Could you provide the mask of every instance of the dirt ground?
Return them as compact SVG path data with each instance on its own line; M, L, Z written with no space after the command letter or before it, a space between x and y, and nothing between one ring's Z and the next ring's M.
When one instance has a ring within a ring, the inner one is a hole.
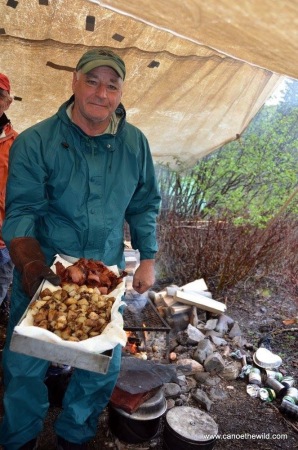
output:
M275 279L258 282L254 280L250 280L228 293L225 299L227 306L227 314L238 322L244 338L256 349L260 339L269 336L272 351L280 356L283 362L280 370L285 374L293 376L298 384L298 323L291 319L298 317L298 295L293 286L284 285L282 280ZM216 441L214 449L276 450L280 449L293 450L298 448L298 420L283 414L279 411L280 399L272 402L264 402L257 398L250 397L246 392L247 380L239 378L233 381L221 381L220 386L228 395L225 399L216 401L212 405L209 413L218 425L221 438ZM161 422L160 434L149 442L144 442L140 444L128 444L120 441L110 432L108 424L108 409L106 409L100 418L97 436L89 445L89 450L136 450L152 449L161 450L163 446L162 432L164 417ZM52 425L60 409L56 407L51 407L48 414L40 440L39 450L55 450L55 438ZM0 347L2 351L5 338L5 329L7 321L7 314L2 306L0 312ZM252 355L254 350L248 351L248 358ZM1 399L4 392L1 385L0 392ZM0 414L2 418L3 410L1 405Z

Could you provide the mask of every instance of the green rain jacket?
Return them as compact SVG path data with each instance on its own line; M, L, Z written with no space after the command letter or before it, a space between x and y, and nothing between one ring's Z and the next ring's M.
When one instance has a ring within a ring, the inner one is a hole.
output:
M11 240L16 237L28 236L36 238L40 243L49 263L56 253L101 260L107 265L117 264L120 268L124 267L124 248L123 235L124 219L129 223L132 247L139 250L141 259L153 259L157 250L156 235L156 218L159 209L160 201L151 154L146 137L138 128L126 122L124 107L120 104L116 112L122 116L117 133L90 137L71 121L66 112L67 107L75 99L71 98L61 106L56 114L21 133L10 150L10 166L7 186L6 209L6 217L3 228L3 236L8 248Z

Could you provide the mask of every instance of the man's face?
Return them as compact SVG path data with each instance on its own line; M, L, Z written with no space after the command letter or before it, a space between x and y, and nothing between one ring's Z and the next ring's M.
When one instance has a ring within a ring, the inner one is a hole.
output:
M8 93L7 91L1 89L0 92L0 117L2 116L4 112L8 109L12 101L12 99Z
M75 97L75 102L73 112L73 119L79 126L81 122L86 123L92 123L93 126L96 125L106 128L114 111L115 111L121 101L123 80L119 76L113 69L107 66L104 66L95 68L86 74L78 72L74 73L72 86Z

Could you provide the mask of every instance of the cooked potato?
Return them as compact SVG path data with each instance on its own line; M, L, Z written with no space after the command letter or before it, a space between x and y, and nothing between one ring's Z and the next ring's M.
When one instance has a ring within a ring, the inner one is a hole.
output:
M48 288L42 291L39 299L32 303L30 307L33 317L34 325L47 329L63 339L76 342L90 338L99 335L104 329L111 319L111 308L116 298L102 295L97 287L93 289L86 286L79 286L75 284L65 284L62 289L52 292Z

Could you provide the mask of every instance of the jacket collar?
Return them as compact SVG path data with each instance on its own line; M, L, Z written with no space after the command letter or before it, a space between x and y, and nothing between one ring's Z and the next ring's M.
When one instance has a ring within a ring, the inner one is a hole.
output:
M61 105L57 113L61 120L67 123L68 125L73 124L70 119L66 111L70 104L74 102L74 95L72 95L66 102ZM120 103L115 112L118 117L120 117L120 122L118 126L118 130L116 134L118 134L122 129L126 120L126 111L122 103Z

